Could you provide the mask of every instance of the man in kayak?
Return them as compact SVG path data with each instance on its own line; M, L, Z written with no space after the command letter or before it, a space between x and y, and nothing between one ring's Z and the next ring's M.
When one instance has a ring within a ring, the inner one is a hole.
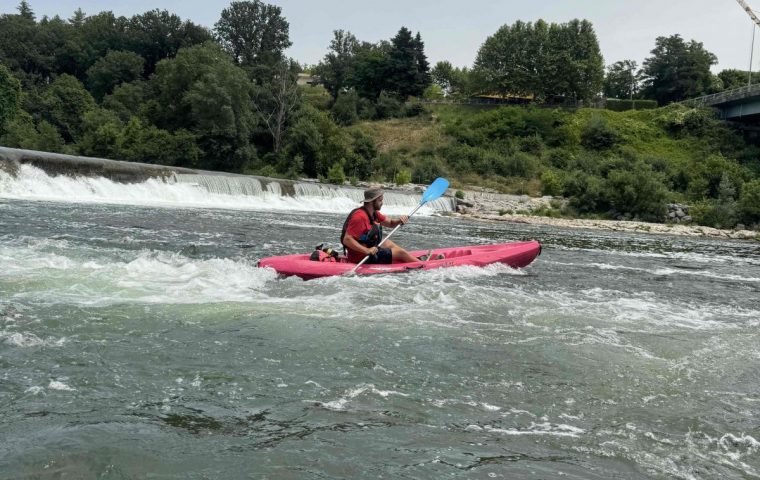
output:
M347 252L348 262L359 263L364 257L370 255L366 263L375 264L407 263L422 261L390 240L385 241L382 247L377 247L382 239L382 227L394 227L407 223L408 217L403 215L396 219L391 219L380 213L383 203L383 190L379 188L370 188L364 191L363 206L355 209L350 213L344 223L341 235L341 241Z

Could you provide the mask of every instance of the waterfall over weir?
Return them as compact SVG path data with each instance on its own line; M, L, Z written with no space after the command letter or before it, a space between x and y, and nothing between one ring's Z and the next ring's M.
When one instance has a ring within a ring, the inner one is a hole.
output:
M163 207L330 212L347 212L359 205L363 197L363 188L333 185L183 169L18 150L0 147L0 198L11 198L72 203L124 204ZM420 202L421 193L386 191L383 211L392 214L406 214ZM429 214L455 210L455 200L450 197L444 197L423 206L418 213Z

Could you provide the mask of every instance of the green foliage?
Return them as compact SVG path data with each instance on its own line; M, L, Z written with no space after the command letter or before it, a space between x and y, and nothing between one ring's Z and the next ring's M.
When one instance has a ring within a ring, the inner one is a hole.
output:
M558 196L562 195L563 187L561 178L559 174L551 170L547 170L542 173L540 178L541 182L541 190L543 195Z
M328 51L323 60L317 67L315 72L319 77L324 87L332 97L333 100L337 100L340 92L351 85L353 73L355 66L355 57L359 47L359 43L355 36L350 32L342 30L335 30Z
M391 118L400 116L403 110L403 104L394 96L384 91L379 96L375 107L376 111L376 118L383 119Z
M327 175L327 179L329 183L337 184L341 185L345 182L346 178L341 162L335 162L328 170Z
M747 224L756 224L760 223L760 179L756 179L743 184L741 196L738 205L738 210L741 220Z
M532 94L540 100L555 96L561 96L572 101L592 99L601 89L604 77L602 56L592 24L586 20L573 20L564 24L548 24L540 19L535 24L518 21L511 25L504 25L484 42L477 55L475 66L478 76L482 78L484 92L506 95L523 94Z
M657 37L655 47L651 52L652 56L645 59L643 67L644 83L643 94L645 98L656 100L660 105L676 102L708 93L713 79L709 68L717 62L717 57L703 48L703 44L692 40L687 43L677 34L669 37Z
M620 112L630 110L640 110L657 108L657 102L654 100L641 100L637 99L633 100L625 100L609 98L605 102L605 108L609 110Z
M625 60L616 62L608 67L604 82L604 94L607 99L633 99L633 97L638 95L640 79L637 71L638 67L636 62L632 60Z
M33 119L30 115L23 111L12 120L6 124L6 131L4 135L0 136L0 145L10 147L58 153L72 153L67 147L63 139L57 129L52 125L43 119L35 126Z
M760 83L760 76L755 74L750 76L750 72L733 69L725 69L718 73L718 77L721 81L723 90L729 90L744 87L751 83L752 84Z
M398 185L402 185L410 183L412 179L412 175L411 171L404 169L397 171L394 179L394 183Z
M21 85L18 79L16 79L6 67L0 64L0 136L4 131L4 125L15 117L19 110L21 93Z
M115 87L122 83L131 82L140 78L144 66L145 60L135 53L122 51L110 51L106 55L95 62L87 71L88 86L90 87L90 91L96 99L100 100L107 94L112 93Z
M440 163L430 158L425 158L416 164L412 172L412 180L422 184L431 182L437 178L446 176L446 172Z
M131 83L123 83L117 86L110 95L106 95L101 103L101 106L117 114L121 121L125 122L134 116L139 116L141 108L149 94L146 82L139 80Z
M46 120L56 127L67 142L71 142L78 138L82 132L84 114L96 107L95 101L81 82L71 75L64 74L55 79L49 87L42 93L42 104L44 108L44 115Z
M402 26L396 36L392 39L388 57L387 68L385 80L385 89L395 93L402 101L411 96L421 96L425 90L431 83L428 61L424 52L424 45L419 32L413 37L411 31Z
M618 212L649 221L661 221L665 213L665 203L667 196L667 192L663 184L649 167L643 164L638 164L631 170L612 170L608 175L605 187L606 204Z
M581 144L586 148L592 150L602 150L609 149L616 145L620 140L620 136L606 121L603 117L598 116L592 118L581 132Z
M463 191L459 190L458 189L455 193L455 197L458 199L462 199L462 201L465 197L465 195Z
M444 91L438 84L432 84L427 87L423 93L423 98L426 100L442 100L444 97Z
M358 99L356 92L352 90L353 91L339 93L331 109L332 118L340 125L349 126L347 125L352 125L358 121L357 105Z
M149 84L156 93L155 105L147 110L148 116L158 128L173 131L184 129L194 135L202 152L200 168L239 171L252 158L249 145L254 119L251 109L251 86L244 72L233 64L217 45L209 43L181 50L175 58L160 62Z
M289 24L281 14L281 7L264 3L259 0L251 1L232 1L230 6L222 11L220 20L215 24L214 30L225 50L230 54L237 64L247 68L252 77L260 81L268 79L272 74L272 69L282 61L284 50L292 45L289 36Z

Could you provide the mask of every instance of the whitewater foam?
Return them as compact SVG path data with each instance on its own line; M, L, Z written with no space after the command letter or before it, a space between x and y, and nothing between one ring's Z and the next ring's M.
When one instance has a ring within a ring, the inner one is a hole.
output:
M315 184L295 184L296 196L282 195L280 187L263 189L259 180L253 177L214 175L177 175L164 179L151 178L143 182L126 184L112 181L103 177L89 177L51 176L39 168L26 164L20 166L16 177L0 169L0 198L73 203L117 204L162 207L218 208L223 209L301 211L346 213L360 204L362 190ZM385 200L384 210L391 214L407 213L419 203L421 196L387 192ZM442 198L428 203L419 210L419 215L429 215L436 212L453 210L453 199Z

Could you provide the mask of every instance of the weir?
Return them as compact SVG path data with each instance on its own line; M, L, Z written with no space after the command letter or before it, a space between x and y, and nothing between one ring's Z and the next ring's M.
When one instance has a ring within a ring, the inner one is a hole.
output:
M347 212L363 200L363 188L325 184L304 180L299 181L121 161L0 147L0 197L50 201L223 208L244 209L297 210L321 212ZM415 207L420 202L422 187L415 191L386 190L385 206L388 213L403 213ZM430 213L453 211L456 206L455 199L449 195L426 204L422 213Z

